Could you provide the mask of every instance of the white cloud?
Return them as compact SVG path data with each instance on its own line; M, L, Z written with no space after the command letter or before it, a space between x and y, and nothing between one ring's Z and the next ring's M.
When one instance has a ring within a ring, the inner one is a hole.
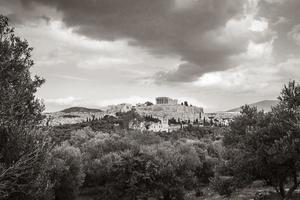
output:
M270 67L265 65L266 66L260 66L256 67L250 66L240 66L233 69L230 69L226 71L218 72L214 72L205 74L196 81L195 80L194 85L201 87L218 88L229 92L236 93L247 92L251 91L254 92L258 92L263 89L269 86L272 81L274 81L274 75L277 73L278 69L270 69Z
M241 56L244 56L245 59L251 59L255 60L260 59L264 59L264 61L268 60L272 57L273 47L273 41L269 41L264 43L260 43L258 44L251 41L250 41L247 48L247 52Z
M291 80L300 80L300 58L290 58L285 61L277 64L274 62L267 62L263 63L261 60L260 64L256 65L250 62L244 65L241 65L235 68L224 71L208 73L205 74L192 84L198 87L208 89L216 89L222 91L226 91L229 93L249 93L253 95L267 96L272 93L278 95L282 86Z
M256 19L252 19L251 26L250 24L249 30L257 32L261 32L267 30L268 28L268 21L267 23L266 19L262 19L258 20Z

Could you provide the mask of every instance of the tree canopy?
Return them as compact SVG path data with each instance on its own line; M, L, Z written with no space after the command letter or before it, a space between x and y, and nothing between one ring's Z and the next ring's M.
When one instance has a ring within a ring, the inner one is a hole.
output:
M231 170L235 176L247 180L264 179L268 185L273 186L282 199L290 199L293 193L299 185L298 175L300 170L300 129L299 125L300 121L299 109L300 103L300 86L293 81L285 85L279 97L279 104L273 107L271 112L265 113L254 108L247 106L242 107L241 116L237 117L235 121L230 125L231 130L225 135L224 142L225 145L231 153L229 161ZM288 192L284 189L289 186Z
M15 35L14 30L9 24L8 18L0 14L0 199L8 200L43 199L49 190L50 186L48 182L47 175L44 169L46 166L45 158L47 154L47 147L46 142L37 139L42 135L33 129L39 124L42 119L43 104L36 98L35 94L40 86L44 83L44 79L37 76L31 77L30 68L34 65L31 55L32 48L29 46L27 41L21 39Z
M14 34L14 29L9 26L7 17L0 15L0 130L1 134L0 149L2 156L1 160L5 160L6 164L10 164L18 159L18 154L21 153L15 150L19 147L22 148L21 142L24 138L24 132L26 128L33 127L39 123L42 118L42 112L44 107L41 103L35 96L38 87L39 87L44 83L44 79L37 76L31 77L30 70L34 63L31 57L32 48L29 46L27 41L21 39ZM15 152L16 155L9 156L6 154L15 154L11 152Z

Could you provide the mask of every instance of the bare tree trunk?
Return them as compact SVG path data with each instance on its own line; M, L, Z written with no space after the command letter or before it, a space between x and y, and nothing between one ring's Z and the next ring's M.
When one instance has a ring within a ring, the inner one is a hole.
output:
M280 195L283 200L285 199L286 195L284 187L284 182L282 181L280 181L279 185L279 189Z
M288 191L286 195L284 200L288 200L292 198L292 196L293 192L297 189L300 184L300 182L298 182L297 178L297 174L296 170L294 170L293 181L294 184L293 185Z

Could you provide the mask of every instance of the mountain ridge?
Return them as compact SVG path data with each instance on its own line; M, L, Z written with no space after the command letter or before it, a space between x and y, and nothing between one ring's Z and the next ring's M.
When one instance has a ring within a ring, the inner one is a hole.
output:
M251 107L257 107L258 110L265 110L263 111L267 112L271 111L271 107L275 106L280 101L276 100L261 100L263 101L259 101L251 104L246 104L249 105ZM239 112L241 111L241 107L237 107L237 108L230 109L224 112Z
M102 110L98 109L91 108L81 107L69 107L71 108L67 108L60 111L59 112L67 113L78 112L88 112L92 113L99 112L103 112Z

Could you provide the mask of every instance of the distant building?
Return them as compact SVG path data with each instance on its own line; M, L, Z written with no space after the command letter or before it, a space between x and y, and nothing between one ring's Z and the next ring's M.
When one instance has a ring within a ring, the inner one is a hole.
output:
M168 97L157 97L156 100L156 104L163 104L174 105L178 104L178 100L176 99L172 99Z

